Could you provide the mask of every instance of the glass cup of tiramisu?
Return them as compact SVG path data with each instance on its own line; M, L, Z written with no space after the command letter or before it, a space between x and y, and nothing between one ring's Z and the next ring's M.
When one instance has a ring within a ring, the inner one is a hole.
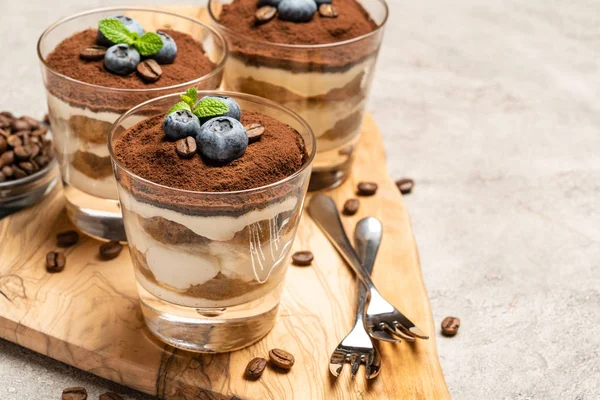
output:
M127 8L104 8L73 15L50 26L41 36L38 43L38 52L47 95L49 116L60 166L69 218L82 231L97 238L124 241L125 236L107 144L108 132L117 118L132 107L150 99L195 87L201 89L215 89L220 86L227 49L226 42L220 33L196 20L168 12L149 9ZM131 118L127 120L131 124L137 122Z
M353 151L358 140L365 111L365 107L388 14L388 9L385 0L209 0L209 11L214 24L227 40L230 54L224 70L223 89L253 94L270 99L295 111L310 124L317 138L317 150L309 190L336 187L347 177L353 160Z
M176 347L198 352L225 352L248 346L266 335L274 323L290 252L302 210L315 151L315 138L309 125L295 113L271 101L250 95L226 92L196 92L192 90L182 95L167 95L144 103L127 112L116 121L110 132L109 149L113 164L128 243L133 262L141 305L147 326L159 338Z

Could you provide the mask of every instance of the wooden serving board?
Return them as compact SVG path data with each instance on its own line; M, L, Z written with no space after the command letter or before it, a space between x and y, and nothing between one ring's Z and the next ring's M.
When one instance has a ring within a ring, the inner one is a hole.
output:
M347 368L337 380L329 375L328 362L331 352L352 326L357 284L352 273L307 214L303 216L293 250L310 249L316 256L312 267L290 266L275 328L262 340L250 347L230 354L198 355L171 348L153 337L145 327L138 303L132 265L127 250L110 262L102 262L97 257L99 242L85 237L74 247L66 249L67 266L62 273L50 274L45 271L45 254L55 248L55 233L72 227L65 214L60 186L40 204L0 220L0 337L81 369L144 392L168 399L231 399L233 395L246 399L450 399L438 359L432 316L420 269L417 249L402 197L387 173L381 136L373 120L367 116L353 174L349 181L329 193L339 205L354 195L355 184L360 180L376 181L380 187L376 196L361 199L361 208L356 216L343 218L348 232L353 232L354 224L363 216L375 216L383 221L385 234L374 272L374 279L383 294L432 337L428 340L394 345L383 343L380 347L383 359L382 372L375 380L367 382L361 369L356 379L351 379ZM268 369L257 382L249 382L242 378L247 361L256 356L267 356L268 350L274 347L286 349L296 356L296 365L286 375Z

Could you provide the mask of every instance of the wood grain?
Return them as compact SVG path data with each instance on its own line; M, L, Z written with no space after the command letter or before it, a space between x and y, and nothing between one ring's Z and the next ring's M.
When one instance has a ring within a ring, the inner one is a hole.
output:
M97 259L99 242L85 237L76 246L66 250L67 266L61 274L48 274L44 267L45 253L55 248L55 233L72 227L66 218L61 190L57 188L44 201L32 207L0 221L0 336L30 349L105 378L166 399L230 399L234 395L244 399L450 399L438 360L432 316L419 264L418 255L408 216L399 192L387 174L382 140L373 119L366 117L353 174L349 181L329 193L340 207L346 199L353 197L356 184L360 180L376 181L380 187L376 196L361 199L360 211L354 217L344 217L346 228L351 232L355 223L364 216L371 215L383 220L385 234L373 276L381 292L431 336L430 340L396 345L382 344L380 348L383 358L382 373L375 380L367 383L360 371L357 379L351 379L347 370L336 380L327 372L330 353L351 328L356 291L355 277L306 213L302 219L294 250L311 250L316 255L312 267L290 267L275 328L262 340L247 349L223 355L196 355L173 349L154 338L145 328L138 304L133 272L128 251L108 263ZM296 364L290 373L284 374L268 369L257 382L244 381L242 377L247 361L256 356L266 356L269 348L282 347L296 356Z

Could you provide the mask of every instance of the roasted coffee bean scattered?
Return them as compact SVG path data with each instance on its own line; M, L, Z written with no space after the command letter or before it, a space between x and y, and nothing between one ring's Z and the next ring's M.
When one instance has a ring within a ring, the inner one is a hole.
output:
M50 114L46 113L43 120L44 124L49 125L50 125L50 122L49 115Z
M79 55L81 59L89 61L96 61L101 60L104 58L107 49L105 47L97 45L92 45L81 50Z
M111 242L104 243L100 246L99 251L99 255L102 260L111 260L117 257L120 253L123 247L120 242L116 241L109 241Z
M180 139L176 142L176 151L178 155L182 158L192 158L196 154L197 150L197 145L195 140L192 136L188 136L188 137Z
M318 10L320 15L323 17L328 18L335 18L339 15L338 14L337 10L332 4L324 3L320 5Z
M450 337L456 335L460 327L460 319L456 317L449 316L444 319L441 324L442 334Z
M248 137L249 143L252 143L257 141L261 138L264 133L265 129L261 124L257 123L253 123L244 127L247 133Z
M397 180L395 183L398 188L402 194L410 194L415 184L414 180L413 180L409 178L404 178Z
M26 116L17 119L10 112L2 112L0 115L0 168L9 167L11 168L2 172L4 181L20 179L35 173L49 164L54 155L53 145L51 141L44 139L49 129L32 117Z
M312 252L308 251L298 251L300 252L295 252L292 256L292 261L294 265L299 266L307 266L311 264L314 258Z
M260 23L264 23L269 21L274 18L277 12L277 10L274 6L266 6L260 7L256 12L255 17L257 22Z
M86 400L88 396L87 393L86 389L82 387L70 387L72 388L67 388L63 390L62 396L62 400Z
M64 268L66 264L66 259L63 253L54 251L49 251L46 256L46 267L47 271L52 273L57 272L61 272Z
M148 59L141 62L137 65L137 70L138 74L144 81L149 82L155 82L161 77L162 73L162 69L156 61L152 59Z
M267 364L267 360L260 357L258 357L251 360L246 367L244 377L250 380L257 380L263 373L265 369Z
M294 364L295 360L293 355L288 352L284 350L278 349L273 349L269 351L269 358L272 366L285 370L290 370Z
M116 393L112 392L109 392L102 394L99 396L99 400L125 400L122 396Z
M356 214L358 210L360 205L360 201L357 199L352 198L354 199L348 199L344 204L342 212L344 215L351 216Z
M61 232L57 234L57 246L60 247L69 247L74 245L78 243L80 237L78 232L73 230L71 230L67 231Z
M378 188L378 184L371 182L360 182L357 187L357 191L358 195L365 196L371 196L375 194Z

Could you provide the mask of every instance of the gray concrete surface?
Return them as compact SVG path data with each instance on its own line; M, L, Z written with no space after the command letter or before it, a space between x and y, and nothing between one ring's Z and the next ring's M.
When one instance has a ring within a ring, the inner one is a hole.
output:
M390 172L394 177L411 176L418 182L413 193L406 198L420 251L423 271L437 325L447 314L462 317L462 331L451 340L438 335L438 349L450 392L455 399L554 399L591 400L600 398L600 217L599 212L600 182L600 2L596 0L522 0L483 2L476 0L426 0L411 2L391 0L392 16L387 31L369 107L385 135ZM61 16L95 6L118 4L119 0L3 1L0 16L0 108L40 115L44 113L45 103L35 52L35 41L44 27ZM59 399L62 388L72 385L85 385L94 397L107 390L126 390L0 339L0 399Z

